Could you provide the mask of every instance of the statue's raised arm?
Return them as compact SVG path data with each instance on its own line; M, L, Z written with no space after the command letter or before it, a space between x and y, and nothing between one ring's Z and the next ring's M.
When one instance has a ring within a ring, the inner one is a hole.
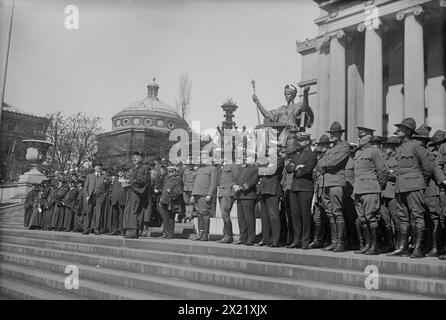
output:
M297 88L292 85L286 85L284 88L284 93L287 104L279 107L270 111L266 110L259 100L255 93L253 96L253 100L265 119L266 124L268 122L274 125L278 125L295 126L301 128L300 131L305 131L306 127L310 128L313 124L314 120L314 114L308 103L308 93L310 88L307 86L304 90L304 97L302 103L295 103L295 99L297 94ZM304 122L301 124L302 118Z

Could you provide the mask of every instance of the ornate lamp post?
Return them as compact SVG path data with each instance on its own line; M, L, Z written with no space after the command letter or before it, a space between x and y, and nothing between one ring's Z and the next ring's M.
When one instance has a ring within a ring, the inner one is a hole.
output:
M53 146L53 144L46 141L40 140L23 140L22 142L26 145L27 149L26 158L31 164L31 169L26 173L20 176L19 183L38 184L42 182L45 178L44 174L40 172L39 167L46 159L47 152L50 146Z
M231 131L235 128L237 128L235 122L233 121L234 113L238 107L235 102L231 99L228 99L221 107L224 112L224 116L225 120L223 121L221 126L217 127L221 137L221 146L223 153L225 149L224 147L225 143L224 138L224 134L225 130L227 130ZM232 158L234 161L235 151L235 137L232 137Z

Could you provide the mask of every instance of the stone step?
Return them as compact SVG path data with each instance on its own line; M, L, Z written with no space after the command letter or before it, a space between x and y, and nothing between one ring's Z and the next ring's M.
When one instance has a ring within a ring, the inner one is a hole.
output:
M173 279L146 274L141 270L138 272L131 272L98 267L77 263L75 264L79 269L79 277L80 281L85 279L96 282L104 283L109 285L127 287L133 290L142 290L157 293L166 296L184 299L205 300L228 300L250 299L261 300L284 299L282 296L276 296L243 290L191 282L180 279ZM9 268L3 271L3 265L10 264L15 266L17 265L35 270L43 270L58 274L64 274L65 267L74 263L71 261L63 261L45 258L45 259L1 252L0 257L2 264L2 271L7 276L14 276L15 268ZM32 275L30 278L27 273L18 276L27 279L33 280Z
M332 299L336 297L340 299L422 299L426 297L382 291L370 291L363 288L351 287L346 283L334 285L317 281L308 281L279 277L253 275L232 271L231 272L200 267L175 265L167 263L150 262L99 256L86 254L68 253L61 251L31 248L31 250L22 250L21 254L25 255L32 254L33 250L38 255L39 259L43 258L60 261L70 261L70 263L101 266L101 268L122 270L133 273L142 272L146 274L185 280L201 283L228 287L250 291L257 291L272 295L279 295L302 299ZM0 257L7 256L11 253L0 251ZM16 256L15 252L10 254Z
M107 267L131 271L128 265L119 260L107 260L108 257L118 257L136 263L133 267L139 270L144 267L154 271L149 273L158 272L159 268L166 272L173 265L214 269L245 274L284 278L295 280L302 280L313 281L364 288L364 282L367 275L363 272L349 270L307 266L290 265L279 263L258 261L246 259L230 259L223 257L164 252L117 248L50 241L4 237L0 246L1 250L17 254L30 255L68 260L85 262L89 264L98 264ZM446 298L446 280L392 274L388 275L379 273L379 290L406 293L442 298ZM104 265L104 261L109 264Z
M248 259L266 262L272 262L286 264L350 270L363 272L367 266L372 265L376 266L381 274L411 275L417 277L421 275L433 278L445 279L446 271L446 262L435 258L412 259L405 257L388 257L384 255L372 256L358 255L351 252L336 253L323 251L319 249L309 250L279 248L251 247L220 244L213 242L190 241L177 239L170 240L149 238L139 239L125 239L121 237L116 237L103 235L99 236L91 235L85 236L74 233L60 232L50 232L20 229L12 230L0 228L0 236L24 237L34 239L79 243L90 245L96 245L155 251L161 252L180 253L192 255L206 255L231 258L232 259Z
M17 280L7 279L3 276L0 280L0 293L7 298L10 298L24 300L73 300L77 299L76 297L57 292L51 289L38 287L29 283Z
M59 292L73 296L78 299L84 299L117 300L171 300L176 298L174 298L148 292L144 292L140 290L132 290L128 288L114 286L84 279L79 279L79 288L69 290L65 288L65 279L69 274L57 274L6 263L2 265L2 275L17 279L22 279L26 280L30 283L37 285L41 288L57 290Z

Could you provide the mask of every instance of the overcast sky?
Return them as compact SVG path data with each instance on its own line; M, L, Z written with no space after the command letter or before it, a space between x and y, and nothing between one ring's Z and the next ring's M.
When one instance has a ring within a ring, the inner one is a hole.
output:
M146 86L155 76L160 86L160 99L173 106L178 92L178 81L182 72L188 73L192 81L192 104L191 119L201 121L201 128L214 127L223 120L221 103L231 97L239 106L235 119L238 125L256 126L257 120L252 96L251 79L256 78L258 96L267 108L277 107L284 103L283 85L300 81L300 57L296 50L295 41L313 37L318 33L314 21L319 13L316 3L310 0L179 0L123 1L87 0L16 0L5 101L10 104L39 115L57 111L69 114L80 110L103 117L103 128L111 130L111 117L134 101L145 98L147 91ZM79 9L79 30L67 30L63 24L66 16L64 12L66 5L76 5ZM0 0L0 46L4 49L8 13L5 9L11 0Z

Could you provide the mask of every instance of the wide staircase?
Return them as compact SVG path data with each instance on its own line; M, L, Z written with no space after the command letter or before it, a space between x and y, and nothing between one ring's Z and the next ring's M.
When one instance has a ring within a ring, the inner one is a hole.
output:
M313 250L237 246L210 242L196 242L185 239L166 240L153 238L139 239L126 239L114 236L83 235L75 233L28 230L23 227L23 207L14 207L0 210L0 296L15 299L233 299L257 299L261 300L282 299L446 299L446 262L433 258L415 259L394 257L357 255L351 252L335 253ZM65 283L68 279L73 279L73 268L78 270L79 285L77 289L67 289ZM378 272L376 279L364 270L367 266Z

